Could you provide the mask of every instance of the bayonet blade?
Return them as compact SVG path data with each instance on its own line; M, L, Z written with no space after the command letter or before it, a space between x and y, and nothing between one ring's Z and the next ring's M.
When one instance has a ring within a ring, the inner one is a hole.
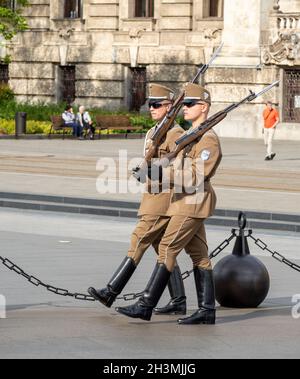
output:
M255 93L255 98L262 96L263 94L269 91L274 87L278 85L281 82L279 81L275 81L275 82L265 88L260 92L256 94Z
M195 77L192 82L192 83L196 83L200 76L205 74L207 70L208 70L210 66L217 57L222 49L224 44L223 42L217 49L212 56L208 64L203 65L198 71L197 75Z
M224 43L221 43L221 44L214 53L211 58L208 64L206 65L209 66L210 66L217 57L221 51L224 45Z

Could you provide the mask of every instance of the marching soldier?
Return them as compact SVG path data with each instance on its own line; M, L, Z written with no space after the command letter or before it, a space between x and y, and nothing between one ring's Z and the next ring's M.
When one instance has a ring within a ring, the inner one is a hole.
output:
M127 256L121 264L105 288L98 290L91 288L88 289L89 294L106 306L111 307L116 298L122 291L130 279L141 260L145 252L152 244L157 253L160 240L161 239L170 219L166 214L169 207L171 196L171 191L163 192L155 187L153 193L151 191L151 181L149 181L148 190L143 197L139 211L140 220L131 237L131 245ZM175 264L174 270L169 279L169 287L171 299L167 306L161 309L157 309L157 313L172 314L186 314L186 300L183 282L179 267ZM151 84L149 88L149 106L151 115L154 121L158 124L165 116L169 110L174 98L174 92L170 89L162 85ZM181 136L184 131L176 122L173 127L169 130L163 143L158 147L157 158L162 158L175 147L175 141ZM146 152L150 142L151 137L155 131L155 126L147 133L144 151Z
M209 258L204 223L205 219L211 216L214 212L216 204L216 196L211 184L210 180L214 175L222 159L222 154L219 139L214 131L210 130L194 143L181 152L173 163L167 169L163 169L163 181L166 176L175 186L171 202L167 215L171 218L159 246L159 258L144 294L137 303L130 306L115 309L120 313L132 318L138 318L150 321L154 307L156 306L168 282L170 275L174 268L177 256L184 248L191 257L193 263L196 288L199 309L190 317L178 320L179 324L215 324L215 296L212 266ZM207 119L211 103L211 98L209 92L199 85L193 84L187 84L185 88L184 109L184 119L191 122L194 129ZM182 178L185 186L183 191L178 191L179 182L176 189L176 178ZM203 193L199 193L197 188L204 187ZM198 179L201 172L200 181Z

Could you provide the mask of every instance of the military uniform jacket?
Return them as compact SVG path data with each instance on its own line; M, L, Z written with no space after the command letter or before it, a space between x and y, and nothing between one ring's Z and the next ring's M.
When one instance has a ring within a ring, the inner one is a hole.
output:
M184 216L194 218L199 218L204 219L213 215L216 205L216 195L212 186L210 180L214 175L222 159L222 153L219 138L213 130L210 130L199 140L189 147L180 152L173 164L167 169L170 180L174 187L172 196L170 206L167 212L167 216ZM179 187L181 187L181 193L178 192ZM181 184L184 183L184 188Z
M160 191L151 191L151 186L152 182L150 180L147 186L147 192L143 196L140 208L138 214L140 216L149 215L166 216L167 211L170 205L171 198L173 193L172 189L169 188L168 190L162 192ZM173 127L168 132L164 141L159 147L155 158L162 158L168 153L174 150L176 145L175 144L176 140L178 140L184 131L179 125L175 123ZM147 150L147 146L149 145L151 136L155 133L155 127L151 128L146 136L145 147L145 153ZM155 184L152 188L158 188ZM157 193L151 193L153 192L159 192Z

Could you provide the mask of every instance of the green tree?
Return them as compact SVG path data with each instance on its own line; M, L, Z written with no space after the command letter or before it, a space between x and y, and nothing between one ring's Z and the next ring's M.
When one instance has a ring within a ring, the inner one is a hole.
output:
M0 36L2 40L9 41L19 32L26 30L28 26L26 20L21 13L23 8L29 4L28 0L0 0Z

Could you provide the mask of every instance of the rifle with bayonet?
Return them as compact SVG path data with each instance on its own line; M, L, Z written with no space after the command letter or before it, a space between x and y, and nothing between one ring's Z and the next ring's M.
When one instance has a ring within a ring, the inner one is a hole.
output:
M155 163L156 166L160 166L165 168L168 167L171 161L176 158L180 151L182 151L184 148L203 136L207 132L226 118L228 114L242 105L248 102L251 102L262 95L270 90L279 84L279 81L276 81L262 90L262 91L257 94L250 90L250 94L238 103L234 103L223 110L219 112L212 116L202 123L198 127L190 129L190 130L183 134L181 138L176 141L176 146L175 150L169 153L162 159Z
M140 165L133 169L133 175L137 180L141 180L140 174L147 168L152 158L154 158L158 148L162 142L169 129L170 129L178 115L182 107L182 103L185 95L184 90L173 104L170 110L156 128L154 133L150 140L151 140L148 148L144 158ZM190 83L197 83L201 75L204 75L210 66L219 54L224 44L221 44L215 52L208 63L202 66L198 71L196 75Z

